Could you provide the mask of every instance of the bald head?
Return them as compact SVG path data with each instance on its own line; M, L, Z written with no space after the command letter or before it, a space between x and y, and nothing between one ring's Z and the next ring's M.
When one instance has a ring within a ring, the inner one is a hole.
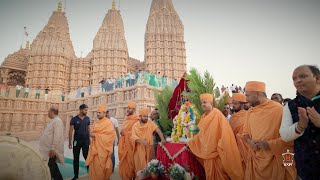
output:
M294 85L296 88L299 94L308 98L312 98L314 96L319 92L320 88L320 71L318 67L317 66L309 65L304 65L297 67L294 71L292 77Z
M49 109L48 113L48 117L51 119L56 118L54 117L58 116L59 112L58 108L54 106L53 106Z
M313 65L302 65L298 67L295 69L302 68L307 68L311 71L314 76L320 76L320 70L317 66Z
M59 113L59 111L57 107L52 106L50 109L50 111L51 111L56 115L60 114Z

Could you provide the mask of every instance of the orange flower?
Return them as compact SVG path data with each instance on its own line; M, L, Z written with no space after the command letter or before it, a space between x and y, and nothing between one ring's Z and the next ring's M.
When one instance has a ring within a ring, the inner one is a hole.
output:
M185 104L186 106L190 106L191 104L188 100Z

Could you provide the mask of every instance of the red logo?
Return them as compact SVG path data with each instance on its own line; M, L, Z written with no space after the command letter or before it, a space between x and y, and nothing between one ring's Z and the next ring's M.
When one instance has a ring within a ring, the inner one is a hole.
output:
M287 152L282 154L283 158L283 165L286 166L292 166L294 161L293 159L294 157L294 153L290 153L290 152L288 149Z

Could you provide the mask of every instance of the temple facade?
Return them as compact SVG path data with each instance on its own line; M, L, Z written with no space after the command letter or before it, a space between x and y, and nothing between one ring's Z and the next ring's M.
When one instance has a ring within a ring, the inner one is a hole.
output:
M186 71L186 54L184 38L184 27L176 11L175 10L171 0L153 0L152 3L148 20L146 28L145 37L145 66L147 70L152 73L157 74L160 72L161 75L165 75L170 78L180 79Z
M13 88L10 96L0 96L0 135L10 133L23 139L33 140L38 138L48 121L47 112L52 105L58 106L60 111L59 117L64 121L67 129L71 118L78 113L78 107L83 103L89 104L89 114L90 119L96 119L95 109L99 103L107 104L113 116L118 119L121 125L125 117L127 101L132 100L138 102L138 108L148 108L152 110L155 106L154 92L156 88L145 84L137 84L133 86L120 88L107 92L99 92L99 82L104 78L116 78L127 73L147 70L151 73L165 75L170 78L180 79L186 69L186 60L184 36L184 28L171 0L153 0L151 6L145 34L145 60L141 61L130 57L125 36L124 25L120 12L113 1L112 6L106 15L93 41L93 47L90 53L84 57L77 57L70 37L68 21L60 2L56 11L53 12L47 24L37 35L31 44L27 42L26 46L11 54L6 57L0 67L0 84L27 85L32 89L29 94L29 98L16 97ZM64 101L60 101L62 92L70 92L83 87L92 87L92 93L82 98L68 98ZM50 99L34 99L36 87L41 89L41 97L44 93L44 89L49 89Z

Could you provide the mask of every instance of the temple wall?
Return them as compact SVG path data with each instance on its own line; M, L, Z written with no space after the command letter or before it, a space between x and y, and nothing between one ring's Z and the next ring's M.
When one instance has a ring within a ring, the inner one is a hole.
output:
M59 116L65 124L65 136L68 136L69 123L72 117L78 114L78 109L80 105L84 103L89 106L88 114L93 124L93 120L96 119L96 110L98 103L106 104L111 111L112 116L116 118L121 126L124 120L126 114L127 102L130 100L136 101L138 105L137 110L141 108L147 108L151 111L155 106L154 90L155 88L145 84L136 84L138 85L119 89L94 95L76 99L70 99L64 102L49 100L46 101L42 99L39 100L10 97L0 96L0 135L5 135L9 133L13 136L15 136L27 141L40 139L39 138L41 134L50 120L47 116L48 109L52 106L59 106Z

